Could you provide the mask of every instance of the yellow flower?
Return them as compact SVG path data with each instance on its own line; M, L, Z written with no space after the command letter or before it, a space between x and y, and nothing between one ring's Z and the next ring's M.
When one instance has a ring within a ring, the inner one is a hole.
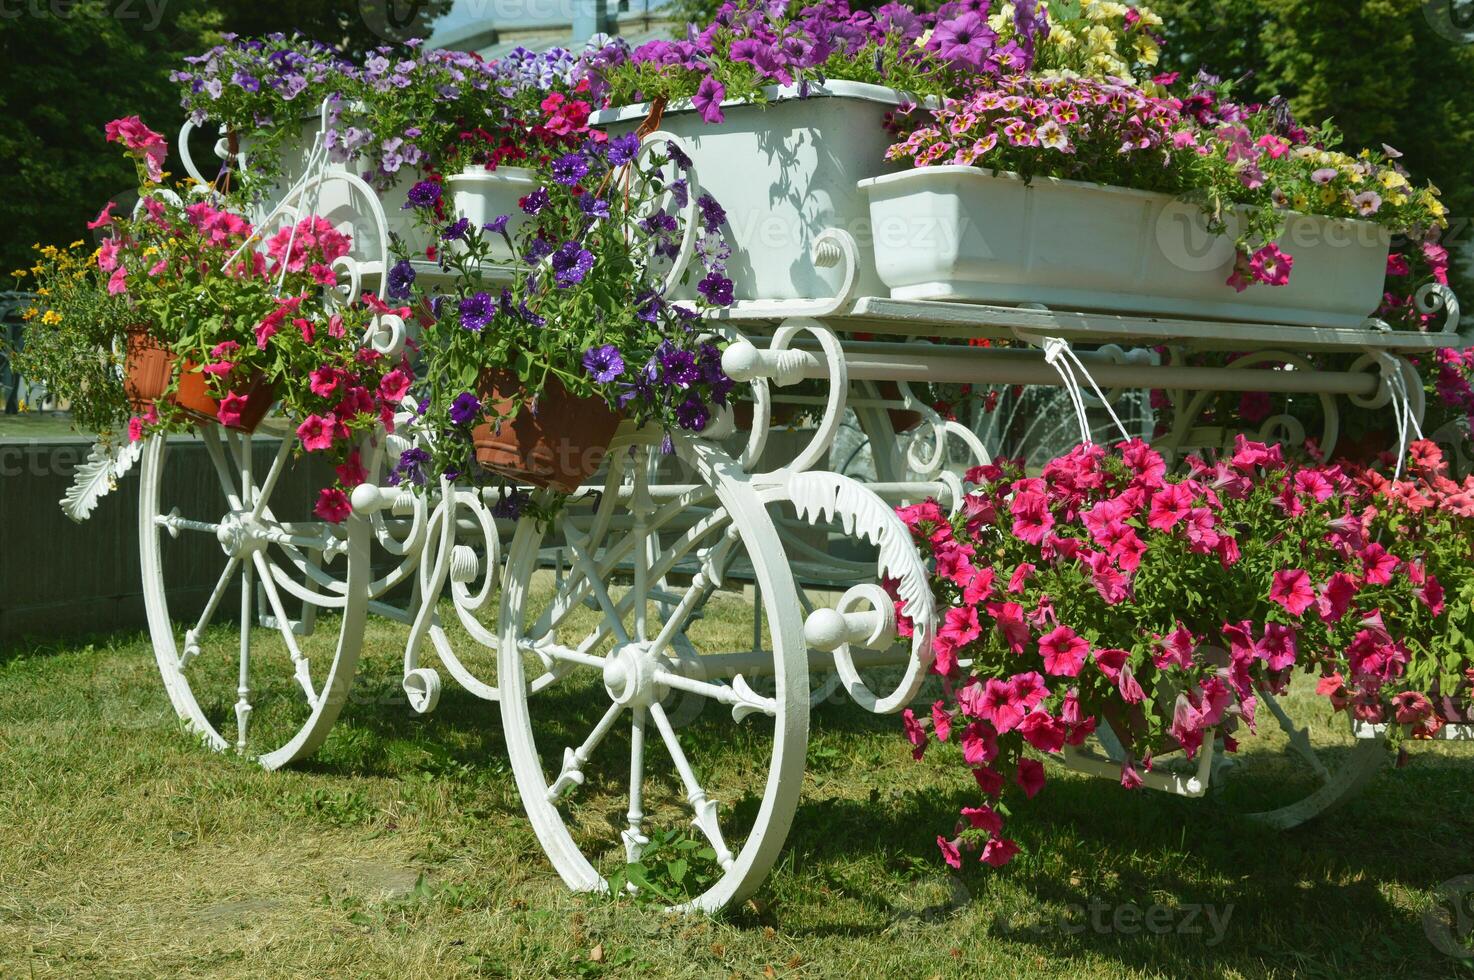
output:
M1407 195L1400 192L1392 192L1387 195L1386 202L1393 206L1402 206L1408 203L1409 199Z
M23 268L17 269L12 271L12 276L16 278L24 278L27 274L28 270Z
M1145 35L1141 35L1136 38L1135 46L1139 61L1148 66L1154 66L1159 62L1160 50L1156 43Z
M1387 169L1382 171L1379 177L1380 183L1385 187L1390 189L1403 188L1409 187L1409 183L1404 176L1395 170Z
M1079 41L1075 34L1063 27L1053 26L1048 39L1060 50L1069 50L1078 45Z
M45 287L41 287L36 290L36 294L43 296L50 296L50 289Z
M33 319L38 316L40 311L33 305L22 312L22 318L28 321Z
M41 317L41 322L46 325L50 326L54 326L62 322L62 316L53 310L47 310Z
M1305 211L1309 205L1309 200L1306 194L1302 192L1293 196L1292 203L1292 209L1298 211Z

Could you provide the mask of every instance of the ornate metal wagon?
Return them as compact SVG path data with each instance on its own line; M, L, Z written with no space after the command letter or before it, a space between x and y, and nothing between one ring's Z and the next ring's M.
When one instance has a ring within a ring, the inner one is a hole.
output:
M550 860L572 889L600 889L623 863L636 861L660 829L695 827L716 868L689 906L714 910L752 893L777 861L802 792L811 705L839 690L871 713L897 713L915 700L928 678L936 614L925 567L894 507L928 498L961 506L960 468L988 460L988 449L969 427L940 417L910 391L914 382L1052 386L1087 441L1092 408L1120 426L1111 407L1125 390L1160 388L1182 393L1165 444L1175 450L1230 443L1233 434L1195 424L1208 392L1262 390L1316 395L1322 407L1318 443L1329 453L1338 436L1337 398L1393 412L1404 446L1420 427L1422 386L1410 357L1460 343L1458 302L1444 286L1424 290L1419 306L1444 315L1443 333L1392 332L1374 321L1352 328L1115 315L1073 310L893 299L861 292L861 248L844 228L814 229L811 261L842 283L832 297L740 302L709 329L727 340L723 369L752 388L752 423L740 426L730 410L700 435L676 434L673 456L661 453L662 433L623 426L599 478L570 496L554 521L497 522L497 492L447 484L418 495L384 480L411 429L373 441L369 481L352 494L354 513L341 527L294 519L272 497L292 459L293 434L285 430L264 473L250 439L201 431L220 486L215 513L179 514L167 502L167 447L158 439L144 451L141 529L149 619L161 670L177 712L215 748L248 747L253 637L278 633L289 655L271 666L293 679L296 713L251 751L272 768L319 747L349 693L369 612L406 624L404 686L416 711L435 708L440 676L419 659L427 638L445 669L473 694L498 703L512 769L527 812ZM1351 795L1385 758L1376 728L1357 728L1353 748L1326 751L1272 698L1265 699L1287 737L1285 754L1310 775L1289 800L1256 816L1282 828L1307 820ZM170 604L168 541L190 532L214 535L226 560L198 618L182 618ZM286 215L331 184L343 191L346 223L375 225L364 241L387 241L384 210L363 182L318 160L276 209ZM1194 797L1237 774L1210 745L1186 768L1164 759L1144 778L1150 788ZM209 700L191 679L191 667L215 656L206 640L237 649L234 688ZM814 426L774 441L773 407L797 382L810 382ZM468 641L497 651L495 679L468 671L445 630L446 602ZM1117 779L1120 748L1106 733L1096 745L1066 751L1065 765ZM854 418L871 446L874 473L847 476L835 442ZM239 635L206 628L239 581ZM1260 438L1305 439L1297 419L1278 415L1263 423ZM357 255L354 284L382 282L388 259ZM300 647L329 610L337 637L319 654ZM1252 350L1226 368L1188 365L1190 353ZM1348 371L1314 370L1307 353L1355 354ZM389 323L369 342L386 351L403 342L405 324ZM888 410L920 412L922 424L898 435ZM620 798L621 814L583 804L592 793ZM915 630L898 636L894 596ZM218 719L233 701L234 738ZM1446 738L1474 734L1450 725Z

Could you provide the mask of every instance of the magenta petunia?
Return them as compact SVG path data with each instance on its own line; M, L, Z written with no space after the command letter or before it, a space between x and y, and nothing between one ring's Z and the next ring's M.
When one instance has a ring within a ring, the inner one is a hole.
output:
M1272 586L1268 598L1280 605L1293 615L1300 616L1315 600L1315 593L1307 573L1300 569L1282 569L1274 573Z

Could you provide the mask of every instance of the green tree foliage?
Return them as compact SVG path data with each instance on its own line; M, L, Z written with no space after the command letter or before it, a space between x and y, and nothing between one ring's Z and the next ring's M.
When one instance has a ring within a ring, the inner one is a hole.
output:
M1468 228L1456 219L1474 213L1474 100L1474 29L1461 31L1447 18L1447 10L1458 10L1465 0L1159 0L1151 5L1167 20L1168 49L1176 63L1163 65L1191 74L1201 68L1228 79L1246 78L1239 90L1245 97L1264 101L1276 93L1287 97L1297 118L1311 125L1333 117L1350 147L1375 147L1384 142L1404 152L1404 162L1417 178L1431 180L1440 187L1454 218L1451 244L1467 242Z
M137 114L173 142L183 121L176 90L167 77L183 58L217 43L224 32L252 35L294 30L353 51L428 33L432 20L450 8L449 0L52 0L28 0L0 10L0 58L5 66L0 87L0 203L0 274L30 264L32 243L64 244L82 236L84 225L105 201L133 183L132 164L104 145L103 124L119 116ZM208 152L208 140L200 137L194 148L196 157Z

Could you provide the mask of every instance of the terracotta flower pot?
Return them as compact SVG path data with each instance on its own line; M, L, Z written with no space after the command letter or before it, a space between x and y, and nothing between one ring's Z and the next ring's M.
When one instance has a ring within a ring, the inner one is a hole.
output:
M177 358L174 354L140 329L127 334L125 349L125 393L135 410L142 410L162 399L173 405L189 418L198 422L218 422L219 402L209 394L204 374L191 369L195 366L186 360L176 392L168 394ZM275 388L259 376L251 380L242 393L245 399L238 423L227 428L253 433L275 400Z
M620 420L602 399L593 397L581 398L571 396L557 379L550 379L534 406L525 405L520 382L510 370L486 373L480 387L481 400L492 417L508 414L515 406L522 405L515 418L498 424L486 421L471 430L476 460L487 469L524 484L572 493L600 467Z

